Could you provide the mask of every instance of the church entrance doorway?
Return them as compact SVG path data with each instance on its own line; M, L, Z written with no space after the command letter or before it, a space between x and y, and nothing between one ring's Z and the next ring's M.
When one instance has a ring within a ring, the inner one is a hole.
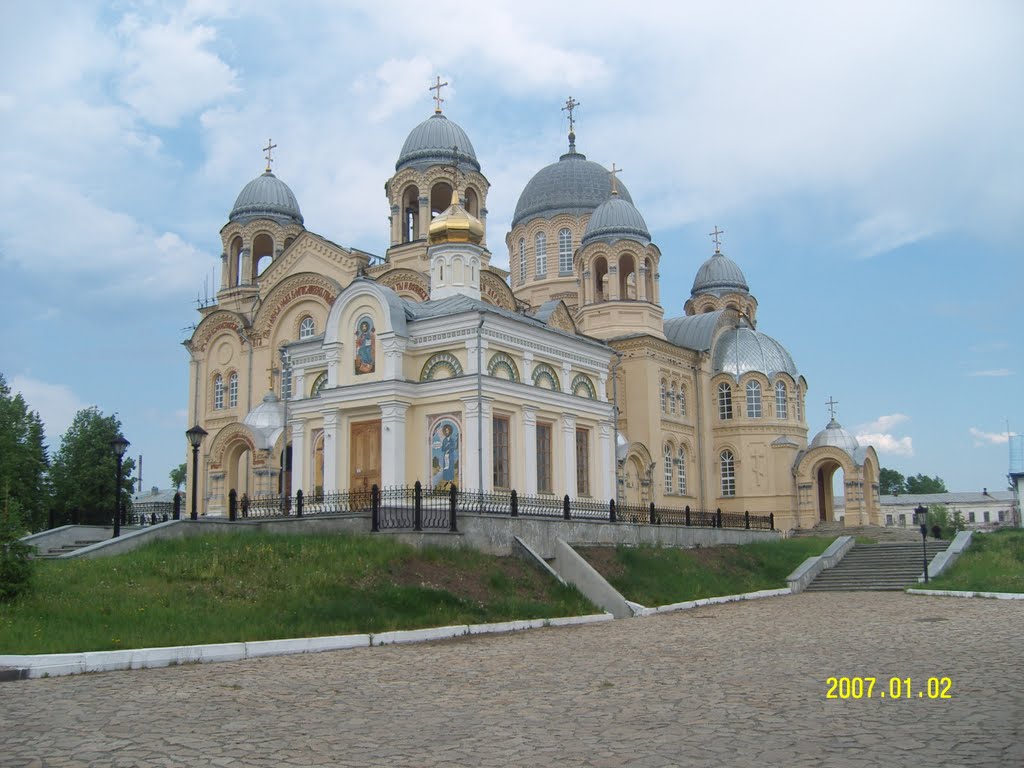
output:
M381 421L377 420L352 423L350 430L350 482L349 489L353 491L360 490L369 491L374 484L380 485L381 479Z
M842 466L838 462L830 461L820 465L816 473L818 520L824 522L835 521L839 519L835 507L834 500L836 493L842 494L845 490L844 474ZM835 490L834 486L839 486Z

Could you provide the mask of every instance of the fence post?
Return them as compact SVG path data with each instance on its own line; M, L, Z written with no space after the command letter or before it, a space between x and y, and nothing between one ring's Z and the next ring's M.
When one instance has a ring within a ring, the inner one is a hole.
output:
M690 516L690 509L689 505L686 505L684 510L685 516L684 520L687 527L691 525Z
M769 514L770 531L771 530L775 531L774 526L774 514L773 512Z
M745 529L750 529L750 514L748 509L744 514L745 524Z
M303 517L303 492L300 488L296 493L296 512L298 517Z
M379 532L380 508L380 491L378 486L374 484L371 489L371 532Z
M173 520L179 520L180 518L182 496L180 492L176 492L174 497L173 508Z
M563 498L563 518L567 520L571 519L570 506L570 499L567 493Z
M421 481L417 480L414 487L414 530L418 531L422 531L422 486Z
M609 506L609 521L614 523L616 520L616 508L615 499L610 499Z
M649 505L649 523L652 525L656 524L656 516L655 505L653 501Z
M510 496L510 517L518 517L518 495L516 490L512 488Z
M715 527L720 529L723 527L722 518L722 512L719 507L716 511L716 523Z
M449 522L449 532L457 532L457 521L456 517L457 513L457 509L458 491L457 486L453 483L450 488L449 497L449 513L450 517Z
M238 502L236 489L232 488L229 492L229 521L233 521L237 520L237 502Z

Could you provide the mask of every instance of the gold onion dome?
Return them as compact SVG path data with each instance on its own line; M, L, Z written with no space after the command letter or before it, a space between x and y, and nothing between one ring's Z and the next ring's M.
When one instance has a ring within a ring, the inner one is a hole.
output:
M428 241L430 245L445 243L471 243L477 245L481 244L484 234L484 228L482 223L463 208L459 202L458 193L453 190L451 204L448 209L434 218L429 227L428 234Z

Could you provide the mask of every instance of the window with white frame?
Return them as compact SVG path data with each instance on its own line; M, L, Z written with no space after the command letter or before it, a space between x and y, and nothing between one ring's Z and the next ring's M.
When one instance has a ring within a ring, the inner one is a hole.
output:
M228 407L233 408L237 407L238 401L238 376L237 372L233 372L229 377L228 392Z
M315 322L311 317L307 316L302 319L299 326L299 339L302 340L310 338L315 335Z
M748 418L760 418L762 414L761 387L760 382L753 380L746 383L746 412Z
M559 251L559 273L564 274L571 273L572 269L572 238L571 229L564 228L559 231L559 241L558 245Z
M677 491L679 495L686 495L686 473L685 450L681 445L678 451L677 470Z
M718 402L719 416L720 420L728 420L732 419L731 387L727 382L721 382L718 387Z
M676 385L673 383L670 388L668 393L669 403L669 413L674 415L676 411Z
M803 410L802 393L798 387L796 391L795 401L796 407L796 418L798 422L803 422Z
M589 430L585 428L576 428L576 448L577 496L590 496L589 476L590 467Z
M660 399L661 411L666 414L667 411L667 386L665 380L662 380L660 384Z
M538 232L535 237L535 263L536 277L539 278L546 276L546 234L543 232Z
M214 380L214 409L223 409L224 405L224 389L223 378L219 375L217 375Z
M678 412L680 416L686 416L686 406L685 385L680 385L677 398Z
M665 494L672 494L673 490L673 451L671 445L666 444L664 448L664 490Z
M735 472L735 461L733 453L727 449L721 452L720 457L721 488L723 497L732 497L736 495Z
M552 493L552 425L538 423L536 429L537 488L539 493Z
M783 381L778 381L775 386L776 412L776 418L781 419L786 419L788 414L787 401L787 390L786 385Z
M527 269L527 264L525 238L520 238L519 243L519 281L522 285L526 281Z

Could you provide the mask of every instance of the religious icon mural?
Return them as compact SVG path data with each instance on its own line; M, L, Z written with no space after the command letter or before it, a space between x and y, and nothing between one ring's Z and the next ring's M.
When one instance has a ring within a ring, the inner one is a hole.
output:
M431 484L435 489L448 490L454 484L459 486L460 458L460 443L461 431L457 422L451 418L442 418L435 422L430 433L431 448L430 452L431 460Z
M354 341L354 371L356 375L371 373L375 371L375 357L376 341L374 320L368 315L363 315L357 320Z

